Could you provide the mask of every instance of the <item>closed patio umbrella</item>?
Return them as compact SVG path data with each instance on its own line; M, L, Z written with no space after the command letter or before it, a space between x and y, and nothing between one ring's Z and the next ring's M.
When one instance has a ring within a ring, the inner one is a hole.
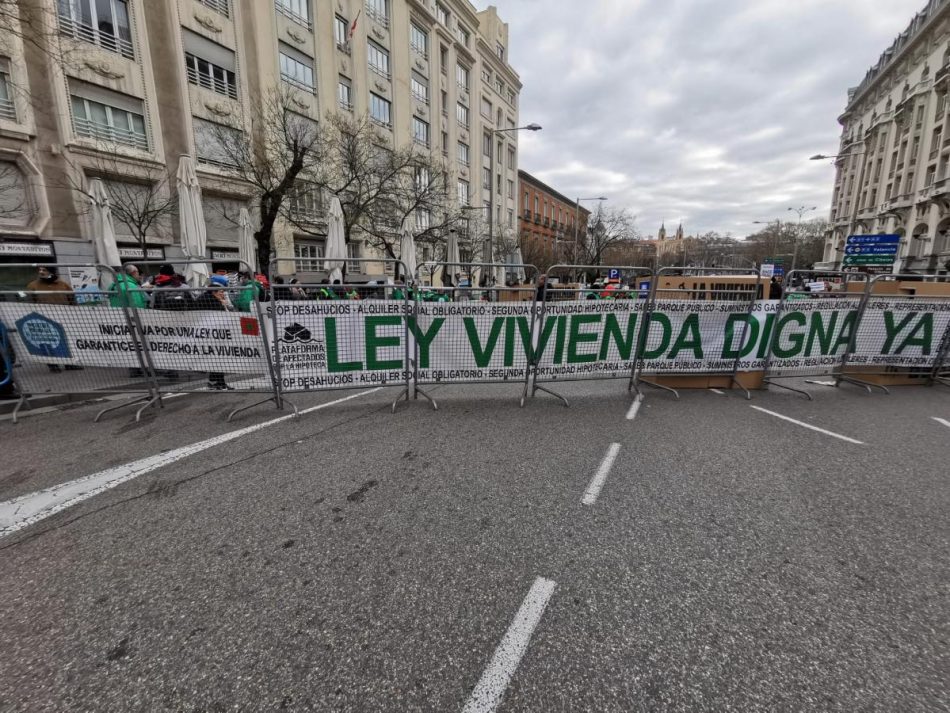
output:
M180 161L177 176L177 183L179 202L180 232L181 247L186 257L193 260L205 260L207 240L206 227L203 213L202 196L193 161L189 155L182 155ZM208 263L193 263L187 265L185 271L186 282L193 287L205 286L209 278L210 272Z
M331 284L336 280L343 280L343 270L347 256L345 240L344 219L341 202L335 195L331 203L328 218L328 225L324 269L330 273L329 277Z

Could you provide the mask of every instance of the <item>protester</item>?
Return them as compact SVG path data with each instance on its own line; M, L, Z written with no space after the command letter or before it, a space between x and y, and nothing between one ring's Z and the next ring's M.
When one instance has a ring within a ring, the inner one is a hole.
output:
M129 307L144 309L148 307L148 296L141 286L139 269L134 264L126 264L122 272L117 275L110 298L110 307Z
M38 277L27 285L26 289L32 293L30 297L34 303L56 305L75 305L74 291L70 285L60 279L57 266L50 265L38 267ZM47 364L49 371L56 373L61 372L61 367L57 364ZM80 365L66 365L66 370L80 370Z
M34 303L69 305L75 304L75 296L71 286L59 278L57 266L39 266L38 271L38 277L26 286L27 291L41 294L34 294L30 297Z
M224 276L215 275L210 278L209 288L201 292L195 302L194 310L220 311L233 311L233 307L227 297L228 279ZM234 390L225 381L225 373L211 372L208 375L208 388L212 390Z
M547 274L541 274L538 279L538 282L536 294L536 302L546 302L548 298Z
M151 304L152 308L157 310L186 311L194 308L194 299L189 290L183 288L187 287L183 277L175 272L173 267L167 263L159 268L159 273L154 282L155 288L152 295Z
M280 301L288 301L294 299L292 288L286 286L284 278L280 276L276 276L273 281L274 285L274 299Z
M264 286L258 279L252 278L250 273L244 272L239 274L241 286L233 300L233 304L237 311L248 313L252 311L252 307L255 301L263 301L265 290Z
M292 299L299 300L305 300L309 299L307 292L304 288L300 286L299 280L296 277L290 280Z
M783 294L783 289L781 284L776 277L773 276L770 281L769 298L770 300L774 300L781 299Z

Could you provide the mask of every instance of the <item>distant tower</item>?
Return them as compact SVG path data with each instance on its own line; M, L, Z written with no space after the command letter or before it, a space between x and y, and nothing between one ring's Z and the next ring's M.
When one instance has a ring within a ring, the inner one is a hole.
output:
M658 234L658 241L664 241L667 239L667 235L665 227L665 224L661 224Z
M684 238L684 233L682 223L680 223L678 228L676 232L675 239L678 240L683 240Z

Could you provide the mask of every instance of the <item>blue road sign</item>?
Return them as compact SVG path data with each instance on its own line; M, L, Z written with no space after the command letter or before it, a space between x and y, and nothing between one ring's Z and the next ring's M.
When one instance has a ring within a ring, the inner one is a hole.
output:
M895 234L877 234L875 235L852 235L847 237L847 245L864 245L899 244L901 237Z
M608 272L608 279L612 280L621 278L621 270L617 269L610 269Z
M785 268L780 265L775 265L773 272L773 276L778 277L783 277L785 274Z
M899 246L898 242L889 244L865 245L850 245L845 248L846 255L893 255L897 253Z

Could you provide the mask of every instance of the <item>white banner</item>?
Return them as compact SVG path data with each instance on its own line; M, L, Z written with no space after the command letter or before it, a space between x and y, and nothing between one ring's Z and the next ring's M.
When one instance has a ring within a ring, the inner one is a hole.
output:
M139 366L137 352L139 348L121 309L98 305L78 306L11 303L0 303L0 317L11 332L11 338L18 360L35 363L130 368ZM248 315L211 311L189 311L183 312L140 310L138 315L142 325L145 342L156 369L257 374L268 373L267 356L261 339L259 319Z

